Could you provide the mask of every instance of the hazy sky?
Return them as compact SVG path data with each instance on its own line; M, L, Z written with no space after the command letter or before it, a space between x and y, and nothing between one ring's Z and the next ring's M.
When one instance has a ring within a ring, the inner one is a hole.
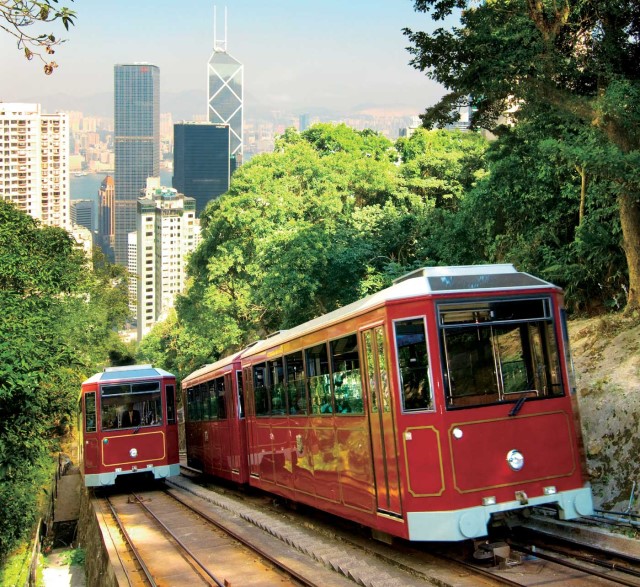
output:
M225 3L208 0L60 0L76 9L77 23L67 34L60 25L55 33L69 40L56 50L55 58L60 67L50 76L45 76L38 60L28 62L16 49L12 38L0 31L0 101L23 101L54 94L73 94L84 96L113 91L113 64L148 61L160 67L161 93L195 90L206 91L206 64L214 47L213 6L217 6L219 39L224 37L224 8L227 7L227 48L229 53L244 64L245 91L254 101L292 112L301 112L314 107L349 109L361 104L396 105L420 112L443 94L442 88L408 65L411 56L406 50L408 42L401 29L406 26L418 31L434 28L427 15L413 11L413 0L229 0Z

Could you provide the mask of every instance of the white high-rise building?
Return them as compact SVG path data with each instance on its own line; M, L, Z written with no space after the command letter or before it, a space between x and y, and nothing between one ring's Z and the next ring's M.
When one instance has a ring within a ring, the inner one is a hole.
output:
M177 294L183 291L185 284L187 255L194 250L200 240L200 229L199 222L196 218L196 204L195 199L182 195L174 189L160 186L159 178L148 178L145 197L138 200L137 209L137 329L139 341L149 332L162 313L173 306Z
M137 255L137 233L136 231L128 233L127 262L127 266L129 274L128 285L128 298L129 308L131 316L137 316L137 290L138 278Z
M68 117L66 113L42 114L39 104L15 103L0 103L0 195L4 200L12 202L20 209L47 225L70 229L69 148L69 130Z

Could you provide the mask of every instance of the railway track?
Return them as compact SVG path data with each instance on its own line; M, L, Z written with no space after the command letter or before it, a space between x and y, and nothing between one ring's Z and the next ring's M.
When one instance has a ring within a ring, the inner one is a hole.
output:
M195 585L236 586L267 585L317 587L328 584L316 582L317 570L307 565L307 577L296 562L275 556L246 538L224 529L224 525L198 513L184 500L178 500L165 491L147 491L142 493L107 497L102 507L109 511L112 523L110 533L113 533L115 523L121 542L118 551L126 581L130 586L147 585L158 586Z
M612 549L598 557L593 552L585 553L581 546L572 551L560 550L552 552L547 535L541 538L542 542L512 541L510 557L498 565L498 559L480 563L474 562L470 552L465 552L457 545L412 544L400 541L391 546L372 541L349 528L347 524L334 519L327 523L318 518L300 517L300 513L271 507L271 498L242 495L227 487L212 493L213 502L234 511L249 521L256 515L244 510L258 507L261 512L269 508L274 515L287 518L291 534L297 526L310 528L324 536L344 552L361 552L353 555L365 561L370 556L387 569L395 568L412 575L420 580L421 584L460 585L509 585L514 586L545 585L582 586L586 584L600 586L621 585L640 586L640 578L636 577L634 567L625 568L622 561L612 560ZM357 573L352 573L359 584L368 584L358 580ZM187 481L180 478L179 483L184 485ZM266 527L271 523L262 521L262 525ZM277 535L278 530L267 529ZM196 492L207 490L191 489Z

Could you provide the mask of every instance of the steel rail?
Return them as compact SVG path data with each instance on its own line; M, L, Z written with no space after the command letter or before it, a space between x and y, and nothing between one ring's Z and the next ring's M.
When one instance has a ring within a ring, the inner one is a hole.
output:
M516 544L512 544L513 548L528 555L543 559L553 563L597 577L629 587L639 587L640 583L636 581L632 582L627 580L622 577L612 577L611 575L592 569L586 567L586 566L573 563L558 556L551 555L539 550L538 548L532 549ZM611 567L610 570L614 571L625 572L622 568ZM588 561L592 564L597 565L597 561ZM566 554L565 556L574 556Z
M105 497L106 502L109 507L110 511L129 547L133 553L137 561L144 573L146 578L152 587L157 587L157 584L139 552L136 548L123 523L113 505L108 497ZM133 584L130 576L124 564L123 569L131 586Z
M205 513L198 510L193 507L178 496L171 490L165 488L164 490L170 497L218 528L257 554L270 562L275 566L286 573L291 577L295 579L305 586L310 587L321 587L321 585L313 582L293 569L289 567L284 563L250 542L234 531Z
M185 543L176 536L174 532L151 511L140 497L134 493L132 493L137 503L150 515L181 548L200 568L214 583L218 587L225 587L225 582L219 581L217 577L209 571L206 565L195 555L192 552Z

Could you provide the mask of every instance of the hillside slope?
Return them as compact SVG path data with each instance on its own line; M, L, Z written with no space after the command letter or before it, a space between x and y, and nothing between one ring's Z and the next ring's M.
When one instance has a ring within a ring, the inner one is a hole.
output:
M629 507L634 482L636 482L632 511L638 513L640 505L640 319L608 314L602 317L570 321L569 328L576 375L583 436L596 507L621 511Z

